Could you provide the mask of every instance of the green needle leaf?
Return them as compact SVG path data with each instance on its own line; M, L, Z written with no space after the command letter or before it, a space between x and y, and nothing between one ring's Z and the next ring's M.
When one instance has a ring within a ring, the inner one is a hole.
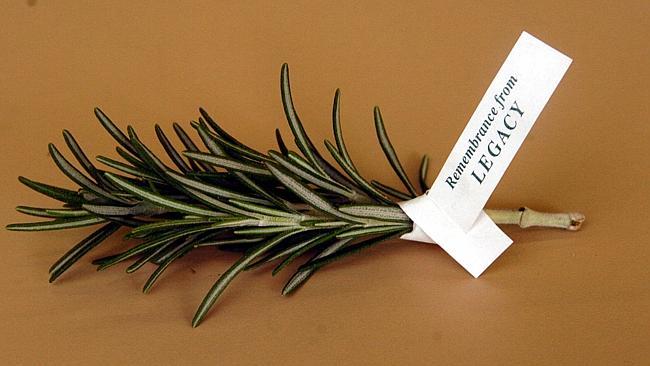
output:
M273 226L269 227L262 227L246 228L235 230L233 233L237 235L262 236L279 233L294 230L299 226Z
M108 181L102 176L102 172L99 171L90 161L71 133L67 130L63 130L64 139L67 145L79 163L90 176L99 184L103 186L107 186L112 187Z
M185 219L169 220L161 221L139 226L133 229L129 234L130 237L139 237L143 236L152 232L164 230L177 228L181 228L185 226L192 226L197 225L208 224L214 222L214 219L204 219L196 218L194 219Z
M232 174L243 184L250 189L257 193L265 199L273 203L277 206L282 208L289 209L289 205L282 200L277 198L270 194L264 189L243 173L238 171L233 171ZM215 155L221 157L226 157L227 153L213 140L204 125L200 125L198 129L200 137L210 152Z
M85 176L78 169L71 165L67 159L65 159L53 144L49 144L49 150L52 157L56 164L64 174L70 178L70 179L84 188L98 195L111 201L126 203L128 203L128 201L114 195L100 187Z
M350 245L343 249L322 257L316 260L307 263L299 268L297 272L303 271L317 269L351 254L353 254L390 239L397 237L402 234L408 232L408 230L401 229L398 229L388 232L383 235L364 240L352 245Z
M198 308L192 321L192 326L197 327L203 320L218 298L234 278L259 256L262 255L284 240L297 233L299 231L289 231L278 235L267 241L260 244L245 254L223 274L207 293L202 302Z
M108 223L85 238L67 252L49 268L50 276L49 283L53 282L69 268L87 253L113 234L121 225L113 223Z
M151 289L157 280L173 261L183 256L194 248L191 242L178 247L174 249L173 253L167 259L163 261L147 280L144 285L142 290L145 294L149 293Z
M169 212L169 210L146 202L143 202L136 205L127 207L123 206L100 205L86 204L82 205L83 208L88 211L95 214L105 216L152 216L164 214Z
M45 209L45 212L53 217L58 217L62 218L71 217L77 217L88 216L88 212L86 210L82 209Z
M193 152L198 152L199 150L198 148L184 130L178 123L173 123L173 127L176 133L187 150ZM211 166L201 163L203 162L198 162L198 164L203 170L211 172L215 171ZM191 160L189 164L194 164ZM200 170L197 167L196 170Z
M269 193L252 179L244 174L240 172L233 172L235 176L240 182L253 191L257 193L264 198L272 202L278 207L285 209L289 211L293 211L289 205L289 203L283 199L274 196Z
M39 231L56 230L81 227L93 225L107 221L103 218L91 216L83 216L85 217L65 218L61 218L50 221L40 222L11 224L6 226L6 229L14 231Z
M250 148L244 144L239 141L234 137L229 134L216 122L214 120L203 108L198 108L201 115L213 129L216 133L218 135L224 140L231 144L231 145L235 145L248 150L256 154L263 155L258 152Z
M86 201L83 198L78 192L62 188L31 180L25 177L20 176L18 179L23 184L37 192L60 201L70 204L77 205Z
M145 170L128 165L103 156L97 156L96 159L100 162L110 167L138 178L142 178L151 181L160 183L165 182L158 177L151 173L149 169Z
M39 217L51 218L72 217L88 216L89 214L86 210L68 209L54 209L42 208L23 206L17 206L16 209L19 212L29 215Z
M308 240L300 245L298 249L294 251L286 258L272 271L272 275L274 276L291 263L298 258L311 249L326 243L334 239L340 233L345 230L336 230L334 231L317 236L310 240Z
M351 238L355 238L365 236L380 234L395 232L397 230L403 230L408 228L412 225L408 224L392 224L390 225L384 225L380 226L351 229L342 233L336 236L338 239Z
M371 183L373 186L382 192L389 195L394 197L400 200L408 200L412 198L411 196L396 189L381 183L381 182L376 181L374 179Z
M332 114L334 135L338 150L340 153L342 158L350 167L356 171L356 168L353 163L351 159L343 138L340 120L340 90L336 88L333 105L333 110Z
M181 185L193 188L204 193L218 197L228 199L235 199L248 202L262 204L270 204L267 200L249 196L242 194L210 184L201 182L197 180L186 177L171 171L165 173L172 179L176 181Z
M294 106L291 94L290 86L288 65L286 63L282 65L281 74L281 93L284 110L291 129L296 141L297 146L304 155L319 172L321 174L326 175L326 174L316 157L316 153L313 148L313 145L309 139L298 116Z
M163 178L166 171L170 170L140 139L139 138L134 129L130 126L128 126L127 129L132 144L136 150L138 155L145 163L148 169L159 174ZM195 168L198 170L198 167Z
M203 162L230 170L240 171L246 173L266 176L270 176L271 174L261 166L257 166L250 163L243 163L243 162L228 158L215 156L210 154L191 152L190 151L182 153L186 156L194 160Z
M327 232L322 234L317 234L316 236L304 238L293 243L288 247L278 252L267 256L248 266L245 270L250 270L258 267L265 264L276 260L281 258L292 254L300 250L306 246L324 236L329 235ZM272 274L275 275L276 271Z
M371 205L347 205L339 207L339 210L351 215L387 221L396 221L411 222L410 218L405 214L399 206Z
M256 162L269 161L273 160L259 152L244 145L240 144L236 144L231 142L219 135L211 134L213 133L208 132L209 136L218 144L230 151L232 156L239 156L247 158Z
M243 209L247 210L251 212L274 217L280 217L289 219L297 222L305 218L305 215L298 214L290 212L283 211L271 208L266 206L262 206L246 202L232 199L234 200L229 200L229 202Z
M239 238L235 239L212 240L196 243L195 242L194 247L200 247L215 246L215 247L232 245L245 244L250 244L257 243L263 240L265 238Z
M358 222L363 221L358 218L346 214L339 211L330 203L299 182L288 174L270 164L267 164L267 169L285 186L307 203L316 209L344 220L352 222Z
M345 172L364 190L368 193L374 198L382 202L392 204L392 201L381 192L375 188L353 168L347 164L335 147L330 142L326 140L325 143L326 146L332 156Z
M140 170L148 171L149 169L147 165L138 158L132 155L128 152L123 149L119 146L118 145L115 149L118 154L119 155L130 164L134 167L138 168Z
M346 187L334 181L326 179L321 176L312 173L311 171L305 170L300 166L293 164L278 153L273 151L269 151L269 155L279 164L290 172L303 179L317 186L345 197L352 198L355 193Z
M151 261L155 258L159 256L164 252L169 250L173 247L178 243L175 241L171 241L159 247L152 250L148 253L139 258L139 259L126 268L126 273L134 273L142 267L147 263ZM193 240L195 237L191 237L186 240Z
M309 164L306 160L296 153L295 153L291 151L288 154L287 159L291 161L291 162L307 171L311 172L313 175L317 175L321 176L319 172ZM328 179L325 176L324 179Z
M374 111L375 125L378 139L387 159L398 177L399 177L411 195L413 197L417 196L415 189L405 172L389 139L387 135L382 117L379 108L375 106Z
M419 184L423 194L429 189L429 186L426 181L428 170L429 162L429 158L426 154L422 158L419 170Z
M131 144L128 138L124 134L100 109L96 107L94 111L96 117L102 125L116 141L128 151L137 156L137 152Z
M276 128L275 133L277 143L278 147L283 155L285 155L285 156L289 154L289 151L286 145L283 140L279 129Z
M317 269L318 268L310 268L308 269L303 269L296 271L285 285L282 291L282 295L287 296L304 283L310 278ZM350 238L338 240L327 247L311 259L306 263L311 263L322 258L330 255L336 252L346 245L353 239Z
M206 147L212 154L217 156L224 157L228 156L224 149L217 143L213 137L213 134L210 133L204 123L200 123L197 130L202 141Z
M210 226L205 226L201 227L193 228L176 232L151 239L131 248L126 251L101 262L97 269L98 271L103 270L135 256L166 244L172 241L194 234L207 231L214 230L214 228Z
M182 158L181 156L171 143L160 126L156 123L155 129L157 136L161 144L174 164L183 172L187 172L191 171L190 167L187 164Z
M190 204L168 198L151 192L125 181L110 173L105 173L106 177L115 184L121 188L155 205L157 205L181 212L202 216L213 217L217 217L221 215L213 211L204 209Z

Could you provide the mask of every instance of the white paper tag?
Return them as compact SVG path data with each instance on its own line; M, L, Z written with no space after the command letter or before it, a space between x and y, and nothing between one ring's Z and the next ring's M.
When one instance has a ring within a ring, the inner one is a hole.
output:
M490 85L429 191L425 195L399 204L405 212L415 222L414 231L401 237L405 239L437 243L476 278L513 242L492 221L482 210L534 123L570 65L572 60L529 34L523 32Z
M465 232L428 197L424 195L398 204L415 223L413 232L401 236L404 239L437 243L473 276L478 277L512 242L485 213L481 213L469 232Z
M493 80L461 135L428 193L443 211L447 213L463 230L468 231L472 226L539 115L570 65L571 59L527 33L523 32Z

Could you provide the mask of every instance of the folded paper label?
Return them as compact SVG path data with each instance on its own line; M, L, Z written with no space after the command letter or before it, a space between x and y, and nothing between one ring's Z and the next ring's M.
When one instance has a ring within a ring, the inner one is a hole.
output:
M437 243L476 278L513 242L492 221L482 210L530 130L571 63L571 59L527 33L523 32L488 88L429 191L425 195L399 204L415 224L413 232L403 235L404 239Z

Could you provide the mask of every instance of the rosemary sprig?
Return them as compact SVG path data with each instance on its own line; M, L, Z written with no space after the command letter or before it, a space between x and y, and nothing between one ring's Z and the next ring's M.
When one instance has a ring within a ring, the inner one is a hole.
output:
M129 273L141 269L147 262L157 266L142 290L147 294L166 268L192 250L207 246L242 252L242 256L218 279L202 301L192 321L193 327L200 324L226 288L240 272L276 261L275 274L310 250L317 252L302 264L286 284L282 292L285 296L303 284L319 269L348 255L396 237L412 229L412 222L390 198L405 199L415 197L417 191L406 174L389 139L378 107L374 112L377 137L391 167L407 189L407 194L375 180L366 179L354 164L346 147L340 123L340 91L335 92L332 115L335 144L325 141L326 148L339 167L332 166L314 146L299 118L291 96L288 65L282 65L280 88L285 113L299 152L290 150L277 129L275 133L279 151L259 152L232 137L201 107L198 121L192 124L205 148L201 150L181 126L174 123L174 130L186 151L177 150L159 125L155 125L156 135L176 169L165 165L139 138L130 125L125 133L99 108L94 109L97 119L119 145L116 149L123 161L101 156L96 160L114 171L109 173L95 167L69 131L63 132L66 144L82 170L78 169L51 143L48 150L60 171L79 187L76 191L37 182L23 177L18 179L29 188L63 203L63 208L17 207L18 212L49 220L7 225L8 230L29 231L51 230L96 225L103 225L65 253L50 269L50 283L60 277L66 270L122 227L130 228L126 238L133 238L121 252L92 261L102 270L128 260L136 260L126 269ZM425 156L419 170L419 187L425 191L428 160Z

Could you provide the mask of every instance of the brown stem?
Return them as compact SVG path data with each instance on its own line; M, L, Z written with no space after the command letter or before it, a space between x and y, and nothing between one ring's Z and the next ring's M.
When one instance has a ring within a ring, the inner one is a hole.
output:
M523 228L535 226L544 227L560 228L572 231L579 230L586 217L582 214L573 212L569 213L548 213L538 212L526 207L522 207L517 210L505 209L486 209L485 211L496 224L516 224Z

